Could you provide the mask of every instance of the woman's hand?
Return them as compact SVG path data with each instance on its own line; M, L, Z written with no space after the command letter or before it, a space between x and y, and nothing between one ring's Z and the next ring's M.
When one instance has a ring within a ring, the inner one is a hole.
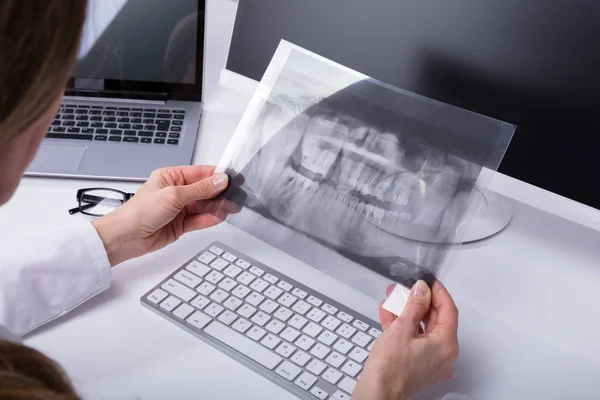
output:
M225 189L228 183L227 175L221 174L213 175L215 167L209 166L186 166L160 169L153 172L148 180L129 201L114 211L92 222L105 245L111 266L116 265L124 261L159 249L175 241L185 233L210 227L221 222L231 213L239 213L239 206L225 200L211 200Z
M434 384L449 379L453 372L453 364L458 355L459 348L457 336L458 322L458 311L449 293L439 281L435 281L432 291L424 281L418 281L413 287L408 301L401 315L397 318L392 314L380 307L380 316L384 332L376 342L367 361L363 372L353 392L352 400L406 400ZM425 327L424 332L420 325L421 320Z

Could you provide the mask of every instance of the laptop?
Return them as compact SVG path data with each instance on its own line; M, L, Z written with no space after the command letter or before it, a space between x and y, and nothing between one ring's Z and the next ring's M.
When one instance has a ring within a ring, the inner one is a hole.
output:
M202 108L202 96L205 0L179 0L175 3L156 0L90 0L75 72L66 89L64 99L35 158L26 172L29 176L77 177L139 181L146 180L154 169L167 166L191 164Z

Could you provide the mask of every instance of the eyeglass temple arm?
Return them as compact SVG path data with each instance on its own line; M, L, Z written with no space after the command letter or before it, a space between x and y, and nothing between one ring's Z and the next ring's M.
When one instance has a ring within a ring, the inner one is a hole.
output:
M72 215L81 212L79 211L84 211L97 205L97 203L89 203L91 204L82 205L80 208L79 206L71 209L69 210L69 214Z

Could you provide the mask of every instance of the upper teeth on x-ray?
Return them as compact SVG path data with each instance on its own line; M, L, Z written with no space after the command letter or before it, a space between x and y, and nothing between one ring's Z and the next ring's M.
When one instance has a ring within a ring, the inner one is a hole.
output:
M469 203L481 166L469 159L471 148L454 139L451 132L424 121L404 116L402 109L394 108L394 96L402 96L369 80L361 80L341 90L333 90L317 76L300 73L297 68L284 67L248 131L238 159L228 160L226 170L233 175L241 175L244 179L225 193L226 197L236 200L235 191L244 193L244 206L265 218L311 238L352 260L402 282L410 283L428 273L435 275L436 269ZM290 237L283 246L297 256L311 250L294 249L294 240ZM250 232L269 242L268 232ZM245 216L233 217L234 224Z

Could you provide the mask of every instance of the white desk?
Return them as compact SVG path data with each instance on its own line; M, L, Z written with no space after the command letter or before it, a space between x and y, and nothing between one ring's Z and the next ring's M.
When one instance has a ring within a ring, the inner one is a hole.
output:
M523 202L515 202L515 219L503 233L487 241L463 247L445 281L461 310L460 333L461 352L453 380L429 391L421 398L436 399L449 390L473 395L482 400L529 399L594 399L600 392L600 326L596 291L600 286L600 213L499 174L491 189ZM313 282L314 288L376 319L377 302L354 291L300 262L286 257L285 264L277 262L283 255L273 248L256 255L256 240L224 224L209 230L187 235L175 244L161 251L124 264L114 269L112 287L62 319L44 327L28 337L25 342L53 357L64 366L83 396L90 399L295 399L290 394L142 307L139 303L139 297L203 246L214 240L222 240L305 283ZM74 204L76 189L88 186L92 182L71 180L25 179L9 204L0 209L0 241L55 226L79 217L69 216L66 210ZM217 163L249 96L219 88L209 96L203 118L195 162L200 163ZM107 182L99 184L134 191L138 184ZM208 56L213 71L223 67L225 61ZM213 32L211 37L224 38Z

